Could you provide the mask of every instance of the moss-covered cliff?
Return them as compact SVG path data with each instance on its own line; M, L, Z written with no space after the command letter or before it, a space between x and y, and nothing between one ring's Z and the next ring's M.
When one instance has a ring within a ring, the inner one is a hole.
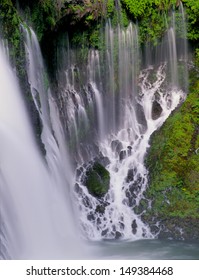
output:
M178 229L175 228L181 228L186 236L193 237L199 229L199 81L196 73L191 72L191 77L190 92L186 100L182 106L173 113L165 123L162 128L153 135L151 141L151 147L149 150L146 162L149 170L149 187L145 195L152 200L152 206L145 216L146 220L160 221L168 229L173 233ZM190 235L186 232L190 230Z

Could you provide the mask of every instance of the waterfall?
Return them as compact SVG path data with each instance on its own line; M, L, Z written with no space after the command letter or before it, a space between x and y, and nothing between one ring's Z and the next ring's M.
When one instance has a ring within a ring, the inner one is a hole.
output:
M143 203L150 209L151 201L145 198L145 192L148 187L148 172L144 163L151 135L159 129L172 112L186 97L188 85L187 78L187 49L185 24L178 24L181 28L180 34L176 23L177 19L176 14L172 12L172 19L162 40L156 47L147 45L142 52L138 42L139 26L132 23L125 29L119 25L114 27L108 21L104 29L103 48L99 50L90 49L86 58L80 60L80 51L71 48L68 38L63 48L57 50L62 61L57 70L58 87L56 93L51 91L39 44L33 30L23 28L26 54L26 67L31 95L41 120L42 128L41 141L45 151L45 157L39 150L36 144L17 80L3 53L3 47L0 48L0 93L1 97L0 124L1 139L0 186L0 195L2 202L0 213L1 217L0 241L1 239L0 259L53 258L85 258L84 246L79 239L79 223L84 237L90 240L112 239L135 240L155 237L151 232L149 226L143 222L142 216L144 212ZM110 182L107 193L99 198L91 194L85 184L85 177L89 168L99 160L110 175ZM185 18L183 8L181 5L178 13L182 23ZM178 70L180 64L181 74Z
M79 139L85 151L80 151L82 158L78 160L77 179L75 190L77 206L80 210L79 214L83 232L90 239L96 240L118 238L134 240L142 238L154 238L149 228L142 220L143 209L141 205L144 204L151 208L151 202L145 198L144 193L148 186L148 172L145 166L144 161L149 144L150 137L155 130L159 129L171 113L186 98L187 82L187 48L186 37L180 36L176 26L177 17L179 26L184 17L182 6L178 17L172 11L170 25L161 42L155 47L149 45L145 47L144 53L149 54L144 64L142 60L143 55L140 50L138 41L139 27L131 23L126 30L119 25L114 29L109 21L106 25L104 32L104 50L89 50L87 68L87 77L79 71L80 79L84 85L84 91L78 85L73 83L73 90L79 96L79 100L83 100L85 108L89 105L91 110L86 109L88 120L89 132L86 137ZM108 162L104 164L110 175L110 185L107 194L100 198L95 197L90 193L85 185L85 177L92 164L101 159L108 159ZM66 65L66 70L69 71L74 63L78 69L78 62L73 57L73 62ZM77 131L82 130L77 121ZM181 73L177 70L181 64ZM69 50L65 50L65 57ZM62 88L59 94L63 94ZM151 53L156 54L153 58ZM186 25L181 25L183 29Z
M46 152L46 163L43 159L36 145L25 107L16 78L6 59L1 46L0 51L0 85L1 102L0 119L1 141L0 190L1 204L0 257L4 259L33 259L76 258L80 256L82 249L75 224L75 219L70 200L70 185L72 178L65 154L65 145L55 103L50 97L45 99L42 77L44 69L37 40L33 32L31 32L31 37L27 37L27 54L29 63L28 70L29 80L33 97L43 123L43 131L42 140L45 146ZM49 117L50 113L53 122ZM47 101L49 98L49 106Z

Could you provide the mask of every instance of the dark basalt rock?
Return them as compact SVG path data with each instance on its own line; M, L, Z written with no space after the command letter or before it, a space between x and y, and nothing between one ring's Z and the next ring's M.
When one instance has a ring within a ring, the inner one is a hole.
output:
M128 189L127 191L126 189L125 194L127 198L127 200L124 200L123 203L128 205L129 207L133 207L134 206L136 202L135 197L136 199L136 195L133 193L131 193Z
M104 205L106 204L101 203L103 204L97 205L97 206L95 210L95 212L102 214L104 214L106 206Z
M115 234L115 239L120 239L122 236L122 234L118 231L116 231Z
M152 119L156 120L157 119L159 118L162 112L162 108L159 103L155 100L152 105Z
M119 154L123 147L122 143L118 140L114 140L111 142L111 146L112 150Z
M108 229L106 229L101 232L101 236L104 236L108 233Z
M132 146L128 146L127 149L128 156L130 156L132 153Z
M84 168L82 166L77 169L76 170L76 178L78 179L82 174L84 170Z
M119 222L120 228L122 231L125 227L125 226L123 222Z
M92 205L90 199L86 196L84 197L83 197L82 201L85 207L92 209Z
M133 234L136 234L137 230L137 225L136 220L133 220L131 227L132 229Z
M122 150L121 152L120 150L119 157L120 162L121 161L125 159L127 155L127 151L126 150Z
M99 153L99 156L98 156L93 160L99 163L106 168L106 166L110 164L110 161L108 157L106 157L101 153Z
M135 173L135 169L129 169L128 172L126 179L127 184L128 183L134 180Z
M82 188L80 187L78 183L76 183L74 187L75 192L79 194L80 195L82 195L83 191L82 193Z
M147 124L145 116L143 109L143 108L138 102L136 105L136 114L138 118L139 124L140 122L143 126L143 128L146 128L147 126ZM146 129L143 129L142 133L144 133L144 130Z
M94 221L95 220L95 216L93 212L91 212L87 215L87 219L90 221Z

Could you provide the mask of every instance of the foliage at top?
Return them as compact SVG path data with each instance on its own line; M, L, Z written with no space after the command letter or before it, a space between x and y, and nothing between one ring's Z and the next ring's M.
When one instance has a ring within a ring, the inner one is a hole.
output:
M11 0L1 0L0 5L0 21L3 34L4 38L9 40L8 41L8 42L10 50L11 59L13 60L18 58L19 57L20 49L20 38L21 36L19 28L20 27L21 19L18 14L17 10L14 7ZM17 63L17 61L14 62Z
M173 6L171 5L178 4L175 0L134 0L135 1L129 0L121 0L121 1L126 7L132 15L136 18L146 15L145 16L152 14L153 12L153 10L160 11L167 11Z
M189 39L194 41L199 40L199 1L197 0L183 0L183 2L186 6L186 8L188 16L188 37Z
M82 40L87 43L87 47L93 47L98 48L100 44L100 29L105 20L110 19L114 27L119 23L127 28L129 21L138 22L139 26L139 37L141 43L152 42L157 45L159 39L163 36L168 24L171 10L178 10L181 4L180 0L36 0L32 1L28 0L0 0L0 19L3 23L3 32L11 44L16 47L19 42L20 33L19 29L19 25L22 17L29 25L32 25L40 41L46 34L50 35L52 31L56 33L59 29L68 31L74 34L72 42L76 42L78 46L82 46ZM193 41L196 47L199 47L199 0L182 0L183 4L186 9L185 15L188 20L188 31L187 35L189 39ZM20 10L16 9L20 6Z

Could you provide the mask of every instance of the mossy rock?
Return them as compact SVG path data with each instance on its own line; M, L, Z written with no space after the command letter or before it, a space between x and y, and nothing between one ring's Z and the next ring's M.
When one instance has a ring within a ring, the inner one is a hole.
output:
M98 162L94 162L94 164L88 167L84 181L84 183L88 189L89 193L96 197L100 198L106 194L109 188L110 180L110 175L106 168Z

